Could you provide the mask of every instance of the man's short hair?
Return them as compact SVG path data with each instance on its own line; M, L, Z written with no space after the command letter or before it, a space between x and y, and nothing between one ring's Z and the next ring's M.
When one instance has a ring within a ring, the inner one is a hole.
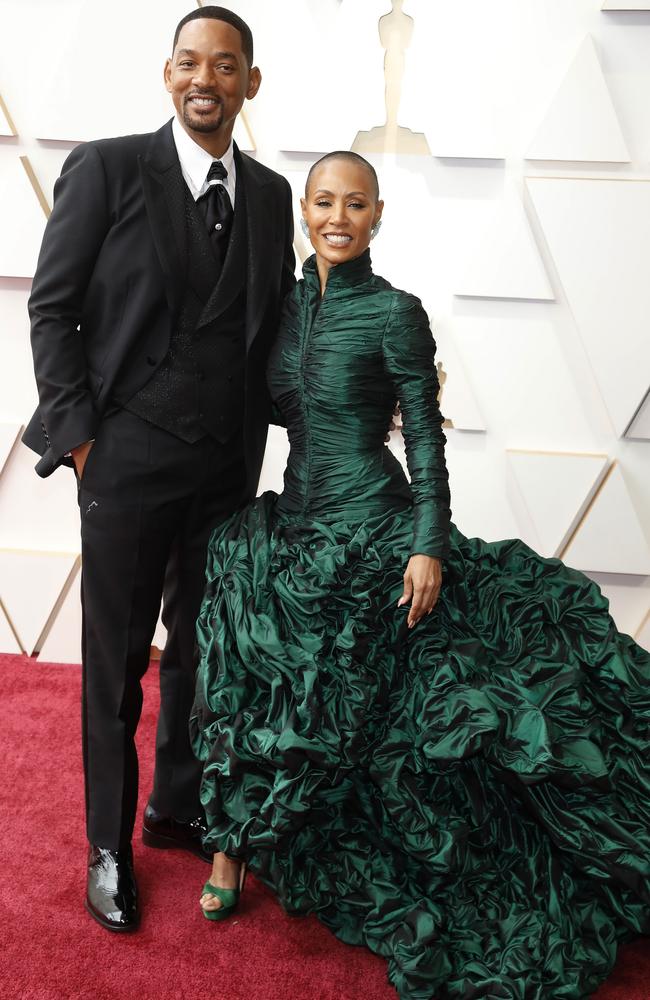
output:
M186 23L201 18L218 20L229 24L240 32L242 50L247 61L249 68L253 65L253 35L245 21L232 11L223 7L213 5L209 5L195 9L181 19L174 34L172 54L176 47L181 30Z

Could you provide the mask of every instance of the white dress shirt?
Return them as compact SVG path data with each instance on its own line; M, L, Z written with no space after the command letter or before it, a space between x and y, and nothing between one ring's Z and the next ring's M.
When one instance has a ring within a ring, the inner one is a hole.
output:
M184 179L194 199L196 200L209 188L206 179L211 164L217 160L193 140L175 117L172 123L172 131ZM235 204L236 170L233 148L233 139L223 156L219 158L227 172L225 186L234 209Z

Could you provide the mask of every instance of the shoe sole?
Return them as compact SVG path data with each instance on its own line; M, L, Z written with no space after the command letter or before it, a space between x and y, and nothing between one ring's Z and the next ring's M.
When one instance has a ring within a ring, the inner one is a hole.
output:
M212 864L212 857L205 854L200 848L196 848L189 844L180 843L173 838L151 832L145 827L143 827L142 834L142 841L145 846L156 849L173 850L183 850L192 854L207 863Z
M203 916L208 920L213 922L225 920L231 917L237 910L237 905L229 907L225 907L215 910L206 910L202 909Z
M138 929L140 924L140 917L139 915L134 923L124 926L117 925L109 921L102 919L92 908L86 899L84 903L85 908L89 915L101 926L105 929L114 933L132 933Z

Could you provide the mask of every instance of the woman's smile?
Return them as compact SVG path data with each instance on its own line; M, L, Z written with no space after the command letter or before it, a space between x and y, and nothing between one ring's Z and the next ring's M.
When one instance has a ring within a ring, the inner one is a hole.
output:
M326 233L324 235L325 240L331 245L339 247L346 246L352 240L352 236L346 234Z

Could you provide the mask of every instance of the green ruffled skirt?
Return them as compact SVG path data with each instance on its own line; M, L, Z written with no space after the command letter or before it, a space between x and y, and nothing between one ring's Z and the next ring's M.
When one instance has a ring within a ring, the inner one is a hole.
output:
M413 532L410 511L375 516L362 523L304 521L274 512L276 495L268 492L215 532L209 548L206 593L198 625L200 660L191 738L204 767L202 798L209 824L208 849L243 858L292 913L315 913L342 941L365 945L388 959L388 976L402 1000L582 998L592 993L614 965L618 941L650 931L650 656L616 630L597 586L557 560L541 558L518 540L489 544L454 532L440 600L434 612L413 630L406 629L406 610L397 608Z

